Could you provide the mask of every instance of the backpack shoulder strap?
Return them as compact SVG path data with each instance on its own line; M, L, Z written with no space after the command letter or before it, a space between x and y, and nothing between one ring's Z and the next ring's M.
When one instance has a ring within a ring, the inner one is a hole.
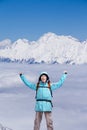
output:
M36 93L35 98L37 98L37 91L39 87L39 81L36 86Z
M52 83L48 82L48 87L50 91L52 98L53 96L51 88L51 84Z

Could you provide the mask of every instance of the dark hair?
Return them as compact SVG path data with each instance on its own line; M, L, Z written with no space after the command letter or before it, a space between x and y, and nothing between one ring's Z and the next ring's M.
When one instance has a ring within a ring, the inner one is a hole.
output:
M43 73L44 74L41 74L38 81L41 81L41 76L44 75L47 77L47 82L49 80L49 76L47 74Z

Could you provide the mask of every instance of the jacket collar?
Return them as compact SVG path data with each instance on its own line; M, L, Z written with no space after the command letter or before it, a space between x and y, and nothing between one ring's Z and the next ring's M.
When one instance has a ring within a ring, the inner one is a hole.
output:
M47 87L48 85L48 83L46 81L45 83L41 81L40 82L40 86L44 86Z

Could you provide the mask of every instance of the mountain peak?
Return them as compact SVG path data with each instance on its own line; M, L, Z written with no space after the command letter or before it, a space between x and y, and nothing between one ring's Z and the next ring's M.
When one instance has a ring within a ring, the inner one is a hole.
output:
M46 33L40 37L38 41L36 42L40 43L44 43L49 42L49 41L58 37L55 33L47 32L49 33Z
M5 49L3 48L7 47L11 45L11 40L10 39L6 39L0 42L0 48Z

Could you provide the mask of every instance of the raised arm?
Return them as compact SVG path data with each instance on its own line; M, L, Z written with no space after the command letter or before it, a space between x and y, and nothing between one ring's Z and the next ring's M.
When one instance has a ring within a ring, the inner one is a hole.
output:
M58 82L54 83L51 84L51 90L54 90L61 87L65 80L67 76L67 72L63 72L65 73L63 74Z
M33 83L32 83L29 81L27 79L23 74L20 74L20 77L22 81L23 81L25 85L34 90L36 90L36 85Z

